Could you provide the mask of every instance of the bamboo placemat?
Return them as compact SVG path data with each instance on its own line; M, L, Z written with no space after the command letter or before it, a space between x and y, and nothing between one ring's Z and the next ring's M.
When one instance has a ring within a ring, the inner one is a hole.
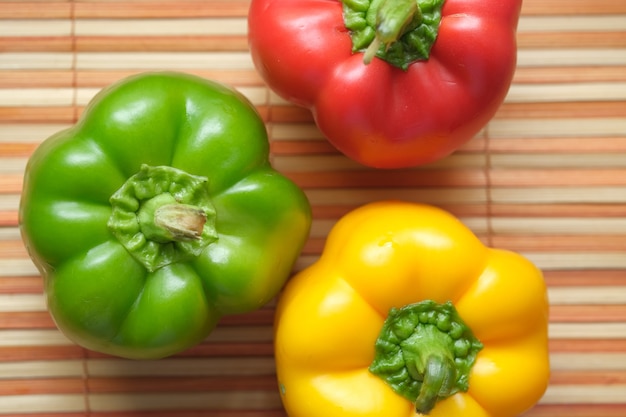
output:
M274 379L271 326L273 305L251 314L227 318L204 343L177 356L156 362L134 362L95 354L71 344L56 330L44 306L41 278L25 253L17 227L17 210L24 166L33 148L50 134L73 123L91 97L104 86L127 75L145 70L172 69L193 73L234 86L252 100L268 123L274 166L303 186L315 210L311 237L295 269L301 269L318 257L328 230L341 215L363 203L390 197L435 204L456 214L488 244L521 252L544 270L551 300L550 327L552 379L544 398L525 417L626 417L626 0L525 0L519 31L519 65L509 95L497 115L477 137L449 158L428 166L407 170L377 171L361 167L336 152L317 131L308 113L279 99L266 88L254 69L247 50L246 29L247 0L157 1L0 1L0 415L121 417L142 416L284 417Z

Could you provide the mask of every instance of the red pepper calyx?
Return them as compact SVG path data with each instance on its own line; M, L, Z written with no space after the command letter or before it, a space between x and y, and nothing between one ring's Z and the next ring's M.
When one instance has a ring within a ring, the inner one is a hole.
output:
M437 37L444 0L342 0L344 22L350 33L353 45L352 52L364 52L364 63L368 65L375 56L386 61L392 65L406 70L411 63L429 58L430 51Z

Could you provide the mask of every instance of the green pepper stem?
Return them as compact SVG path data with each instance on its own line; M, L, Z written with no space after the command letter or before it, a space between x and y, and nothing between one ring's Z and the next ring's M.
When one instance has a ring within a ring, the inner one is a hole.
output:
M154 224L164 229L170 234L172 239L177 241L199 239L202 233L204 225L207 219L206 213L201 209L192 205L180 204L168 204L158 208L154 214Z
M163 193L152 198L144 202L139 209L137 217L141 230L146 239L159 243L188 241L200 239L205 224L207 220L207 215L205 211L198 206L187 204L177 202L171 194L167 193Z

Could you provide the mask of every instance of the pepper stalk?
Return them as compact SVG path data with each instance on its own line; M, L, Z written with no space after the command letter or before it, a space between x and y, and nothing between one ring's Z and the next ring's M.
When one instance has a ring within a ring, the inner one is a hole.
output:
M368 64L376 56L405 71L412 62L429 59L430 51L436 40L439 28L444 0L342 0L344 23L350 34L353 45L352 52L364 52L364 63Z
M141 231L146 238L153 241L162 243L174 241L183 241L200 239L207 220L207 213L202 209L194 205L178 203L170 193L163 193L152 198L142 204L138 212L137 217Z

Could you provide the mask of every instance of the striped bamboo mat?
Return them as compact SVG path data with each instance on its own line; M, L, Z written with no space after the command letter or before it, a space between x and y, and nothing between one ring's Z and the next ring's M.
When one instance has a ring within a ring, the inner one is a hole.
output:
M484 131L457 153L438 163L415 169L382 172L360 167L332 149L316 129L307 112L289 105L268 91L253 68L246 44L247 0L36 1L0 1L0 415L121 417L142 416L285 417L277 394L272 355L272 305L252 314L227 318L204 343L177 356L154 363L128 361L88 352L68 342L55 328L44 307L41 280L24 251L17 227L17 210L25 161L37 144L52 133L73 123L89 99L102 87L129 74L147 70L172 69L194 73L232 85L252 100L269 125L274 166L305 188L314 209L313 232L296 268L304 268L318 257L328 230L341 215L363 203L393 197L434 204L454 212L488 244L521 252L545 271L551 303L550 332L552 379L544 398L525 417L626 417L626 0L525 0L519 31L519 66L507 100Z

